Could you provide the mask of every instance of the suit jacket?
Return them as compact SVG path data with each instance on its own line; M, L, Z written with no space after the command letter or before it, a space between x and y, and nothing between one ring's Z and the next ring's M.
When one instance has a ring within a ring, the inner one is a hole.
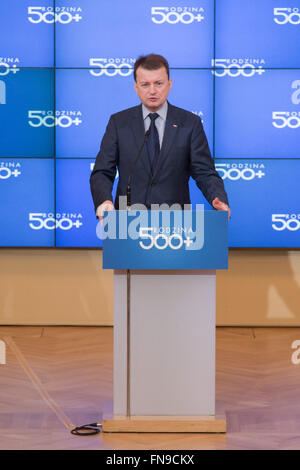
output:
M190 199L188 182L191 175L195 180L197 185L210 204L215 197L228 204L228 200L222 179L216 171L200 118L192 113L169 104L162 145L158 160L152 173L146 145L137 163L131 179L131 204L141 203L150 208L151 204L190 204ZM142 104L111 115L90 179L91 188L95 209L106 200L112 200L112 189L116 173L116 167L119 171L119 180L114 208L119 209L119 196L126 196L126 190L131 169L144 140L145 132L142 111Z

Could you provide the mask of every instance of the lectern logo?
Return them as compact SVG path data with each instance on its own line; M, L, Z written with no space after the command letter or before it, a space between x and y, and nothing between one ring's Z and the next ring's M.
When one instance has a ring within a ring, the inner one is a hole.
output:
M5 365L6 363L6 345L4 341L2 340L0 340L0 365Z
M296 213L292 214L272 214L272 226L273 230L280 231L287 230L292 231L296 231L300 229L300 214L294 214Z
M288 24L295 25L300 25L300 13L299 8L295 7L296 8L274 8L273 11L273 16L274 22L278 24L279 25L284 25Z
M184 211L180 205L174 204L171 207L166 204L152 204L150 212L144 204L135 204L130 207L130 210L125 210L127 198L122 196L119 199L119 211L110 211L103 217L102 226L99 222L96 232L99 239L127 239L136 240L140 248L144 250L163 250L167 249L176 250L201 250L204 245L204 207L201 203L196 205L196 211L190 211L190 205L187 204Z
M187 25L196 22L201 23L204 19L204 7L186 7L151 7L151 19L153 23L160 24L167 23L172 24L176 24L181 23Z
M145 250L149 250L155 248L159 250L163 250L169 248L173 250L177 250L184 246L188 248L194 243L193 239L189 236L189 232L193 230L185 229L179 226L177 229L168 227L156 229L152 227L146 227L140 228L139 236L142 240L139 243L140 247ZM176 233L177 231L182 233Z
M28 19L31 23L36 24L42 23L42 22L50 24L56 23L67 24L73 22L79 22L82 18L81 14L83 10L79 7L69 7L63 6L59 7L55 7L55 9L51 6L46 7L42 6L28 6Z
M130 76L133 72L135 60L134 58L90 58L89 63L90 66L95 67L95 69L90 69L90 74L97 77L105 75L109 77L118 76L126 77Z

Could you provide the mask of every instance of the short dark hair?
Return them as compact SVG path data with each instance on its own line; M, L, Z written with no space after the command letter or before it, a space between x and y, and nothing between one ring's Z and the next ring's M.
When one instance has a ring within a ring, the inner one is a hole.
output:
M148 54L147 56L139 56L134 65L134 78L136 82L136 72L139 66L147 70L156 70L162 68L160 67L165 67L167 72L168 78L169 80L169 65L167 61L163 56L155 54Z

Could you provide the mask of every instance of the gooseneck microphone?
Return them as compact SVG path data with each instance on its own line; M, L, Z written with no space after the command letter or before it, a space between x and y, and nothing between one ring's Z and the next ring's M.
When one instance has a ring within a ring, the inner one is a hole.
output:
M130 172L128 179L127 190L126 188L127 205L127 209L129 209L131 205L131 179L134 173L137 163L141 156L147 139L150 134L150 127L145 133L144 140L142 145L132 166Z

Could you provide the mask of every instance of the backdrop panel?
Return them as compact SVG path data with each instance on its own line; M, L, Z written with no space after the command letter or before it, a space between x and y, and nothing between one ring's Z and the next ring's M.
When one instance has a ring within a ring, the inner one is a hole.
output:
M54 157L54 71L50 69L21 69L15 74L11 73L0 78L0 94L1 98L0 113L0 123L1 135L0 156L23 157Z
M94 208L89 185L89 178L94 165L94 160L88 159L58 159L56 162L56 214L57 218L56 239L56 246L63 247L102 247L102 242L97 236L96 229L99 222L94 213ZM113 198L115 196L118 180L117 176L113 189Z
M9 67L14 69L20 67L53 67L54 63L54 0L1 0L0 5L1 31L0 40L0 67L5 67L7 72Z
M188 0L183 3L179 0L161 0L154 2L150 0L113 0L90 0L86 2L75 0L68 2L64 0L56 0L57 8L69 4L73 9L73 20L66 24L57 21L56 28L56 64L60 67L86 67L93 66L97 69L118 66L122 63L125 68L135 60L138 55L156 51L167 57L171 67L210 67L213 54L214 1L208 0Z
M55 229L54 181L54 163L53 159L38 159L0 158L0 246L35 246L42 247L49 246L54 246L55 239L54 235Z
M215 88L215 126L216 158L300 158L299 140L300 136L300 70L266 70L260 75L245 76L241 74L237 76L224 75L224 71L217 70L222 75L216 77Z
M216 59L234 68L237 64L255 66L260 65L264 68L274 68L283 67L287 68L300 67L300 37L299 33L300 21L300 5L299 0L292 1L288 0L262 0L216 0Z

